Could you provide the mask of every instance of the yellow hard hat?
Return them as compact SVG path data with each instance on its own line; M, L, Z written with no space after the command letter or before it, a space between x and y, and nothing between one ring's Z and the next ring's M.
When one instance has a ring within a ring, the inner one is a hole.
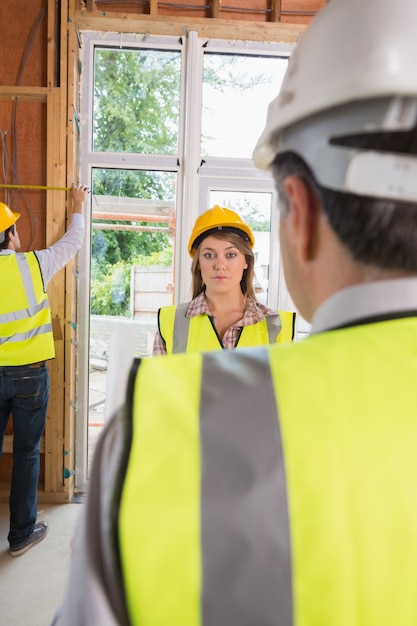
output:
M17 221L20 217L20 213L14 212L4 203L0 201L0 233L5 231Z
M208 236L220 232L234 232L241 236L249 245L252 250L254 246L254 236L252 231L236 212L228 208L217 205L201 214L197 219L194 225L188 244L188 251L191 257L194 257L197 248L203 239Z

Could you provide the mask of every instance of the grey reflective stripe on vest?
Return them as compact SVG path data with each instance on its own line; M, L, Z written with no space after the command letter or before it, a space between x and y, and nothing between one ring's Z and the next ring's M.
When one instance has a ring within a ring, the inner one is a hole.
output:
M173 336L173 353L181 353L186 352L187 347L190 318L185 316L190 304L189 302L178 304L175 312Z
M23 309L19 311L4 314L0 314L0 323L6 323L20 320L32 317L37 314L41 310L49 308L49 302L46 300L44 300L40 303L34 305L27 309Z
M203 626L293 626L290 544L288 520L288 508L281 436L278 423L276 403L266 348L239 350L239 359L234 352L215 352L204 355L203 362L201 402L202 512L202 560L203 564L202 619Z
M271 315L265 317L268 331L269 343L276 343L280 330L281 332L282 324L279 315Z
M28 308L15 312L7 313L0 315L0 323L7 323L34 316L38 311L50 307L47 301L38 305L30 268L26 257L24 253L19 253L15 256L22 280L25 292L28 302Z
M29 307L35 306L37 303L32 277L29 265L26 256L23 254L17 254L16 257L19 268L24 286L29 305Z
M186 317L186 313L191 302L186 302L177 305L174 320L173 353L179 353L186 352L187 348L190 321L191 317ZM282 326L279 315L271 315L265 317L268 333L269 343L276 343L277 338Z
M51 333L52 331L52 324L48 323L48 324L43 325L30 330L25 333L16 333L9 337L4 338L0 338L0 345L6 343L20 342L31 339L34 337L44 334Z

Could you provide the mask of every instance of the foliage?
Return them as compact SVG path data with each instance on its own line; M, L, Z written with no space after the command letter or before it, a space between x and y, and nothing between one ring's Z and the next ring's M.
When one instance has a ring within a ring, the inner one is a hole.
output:
M132 258L128 261L119 261L115 263L105 263L100 266L97 261L93 258L92 269L91 292L91 313L99 315L130 316L130 285L131 269L133 265L148 266L171 266L173 261L173 251L172 244L164 249L150 254L140 254Z
M168 235L164 233L133 231L104 230L94 229L92 236L92 256L97 266L97 271L105 271L106 265L112 265L122 262L132 264L134 258L140 255L144 257L148 256L154 253L158 253L171 248L172 244Z
M214 89L223 90L225 85L238 89L242 92L264 82L264 78L262 74L255 76L248 73L245 69L245 57L228 54L221 55L217 54L211 55L209 54L205 56L204 73L204 82Z
M231 208L237 212L253 231L264 232L268 232L270 228L270 217L269 213L265 215L259 208L251 203L246 196L242 199L237 199Z
M176 152L180 94L180 53L161 50L121 50L103 48L95 51L94 135L94 149L99 151L132 152L140 154L171 154Z
M119 262L114 264L107 264L101 271L97 272L97 265L93 261L92 268L91 291L91 313L101 315L130 316L130 266L123 262Z
M173 264L173 249L172 245L161 251L155 252L149 255L139 255L133 259L133 264L143 266L161 266L168 267Z
M177 152L180 86L180 56L178 52L159 50L120 50L103 48L95 50L94 115L94 150L101 151L164 154ZM171 172L164 172L111 168L96 168L93 172L93 189L95 195L118 197L169 201L173 202L175 198L175 175ZM97 269L109 275L107 267L123 261L129 264L136 255L146 256L163 250L171 245L169 236L163 233L132 231L112 231L95 229L92 236L92 255L97 264ZM116 221L115 224L126 222Z

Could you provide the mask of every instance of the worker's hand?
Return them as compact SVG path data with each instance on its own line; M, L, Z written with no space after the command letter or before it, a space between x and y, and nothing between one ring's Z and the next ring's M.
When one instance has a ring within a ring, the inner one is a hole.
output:
M73 211L75 213L82 213L83 208L83 204L85 200L86 196L89 191L89 187L83 184L78 183L76 186L73 182L72 189Z

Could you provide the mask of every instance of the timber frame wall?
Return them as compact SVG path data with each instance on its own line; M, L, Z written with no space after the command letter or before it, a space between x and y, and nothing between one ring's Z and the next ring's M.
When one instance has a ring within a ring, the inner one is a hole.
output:
M125 0L30 0L15 0L0 3L0 125L3 154L8 140L12 145L9 150L13 159L19 152L19 169L7 172L4 166L0 174L0 183L49 187L45 190L28 189L11 192L0 187L0 199L23 214L18 224L23 249L39 249L51 244L64 234L71 214L71 200L68 193L50 187L68 187L79 178L79 52L83 31L99 31L181 36L192 29L204 37L289 43L296 43L305 26L328 0ZM77 258L51 280L48 290L52 311L55 338L56 358L50 362L51 391L41 457L40 502L61 503L70 501L74 493L73 473L77 399ZM8 500L11 474L13 428L10 420L3 447L3 456L0 460L0 501Z

